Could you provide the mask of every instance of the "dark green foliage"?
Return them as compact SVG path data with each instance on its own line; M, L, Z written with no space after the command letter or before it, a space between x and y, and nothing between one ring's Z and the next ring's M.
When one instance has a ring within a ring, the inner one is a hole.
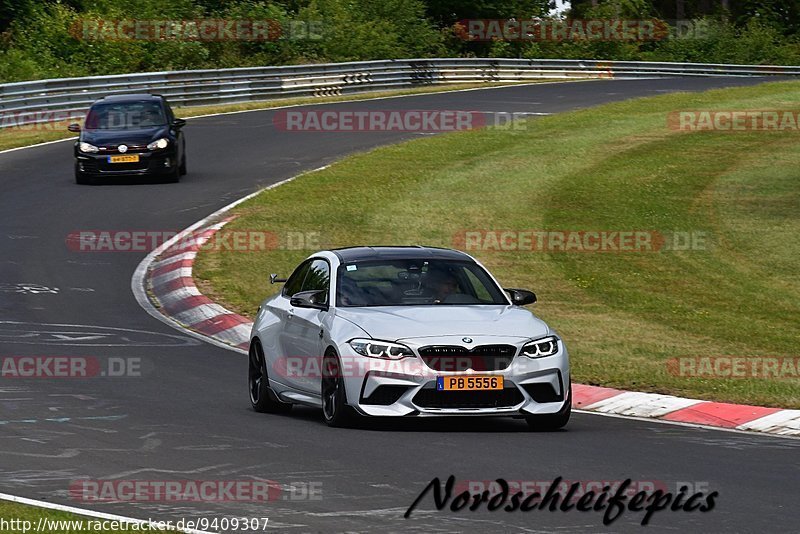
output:
M572 18L631 18L673 20L680 14L691 21L692 33L686 38L636 42L612 41L501 41L477 42L464 40L457 22L467 19L528 19L546 16L552 0L285 0L274 2L255 0L67 0L2 0L0 7L0 82L45 78L150 71L219 68L420 57L483 56L533 58L570 58L772 64L800 64L800 44L796 35L800 27L800 2L772 0L609 0L572 2ZM206 41L190 40L125 40L76 38L75 25L86 20L193 20L201 19L270 20L281 27L280 38L259 41L237 40Z

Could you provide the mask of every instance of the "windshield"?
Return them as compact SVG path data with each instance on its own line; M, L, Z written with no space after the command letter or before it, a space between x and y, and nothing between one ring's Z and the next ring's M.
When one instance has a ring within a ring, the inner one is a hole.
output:
M469 262L442 260L386 260L344 264L339 267L337 279L337 306L346 307L385 306L454 305L507 305L508 301L502 291L479 265Z
M120 130L146 128L167 125L167 120L163 108L158 102L142 101L144 102L126 102L98 104L92 107L87 117L85 124L85 129L110 130Z

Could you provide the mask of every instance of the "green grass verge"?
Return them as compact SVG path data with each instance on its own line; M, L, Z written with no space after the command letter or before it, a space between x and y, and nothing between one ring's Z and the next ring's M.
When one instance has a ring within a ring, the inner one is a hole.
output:
M35 532L40 520L42 529L38 531L43 533L62 534L94 533L113 534L136 532L142 532L141 527L137 528L131 523L123 524L102 523L106 520L65 512L58 511L6 501L0 501L0 517L6 524L0 524L0 534L19 534L25 531L30 532ZM119 528L110 528L115 526Z
M389 91L377 91L333 97L314 97L288 98L233 104L186 107L175 108L176 115L187 118L203 115L241 111L265 109L290 105L311 104L360 100L384 97L434 93L475 88L499 87L509 85L519 85L514 83L473 83L469 84L455 84L431 86ZM0 150L4 150L72 137L76 134L69 132L66 129L70 121L37 126L29 125L20 128L12 127L0 129ZM532 83L544 83L563 80L544 79Z
M689 109L799 109L800 82L783 82L697 93L670 94L530 120L524 129L502 130L485 129L419 139L345 158L335 165L259 195L235 209L240 216L229 228L318 233L322 248L363 244L419 244L453 247L453 236L464 230L640 230L706 232L710 245L704 250L665 250L655 253L591 253L503 251L472 251L506 286L533 288L540 298L534 310L560 332L570 348L575 382L733 402L800 408L799 379L707 379L673 376L666 363L670 358L716 356L798 356L800 333L798 261L800 254L800 180L800 135L786 132L678 132L667 129L666 111ZM261 299L278 288L267 283L268 272L288 274L309 250L275 250L245 253L201 253L194 272L202 290L236 310L252 317Z

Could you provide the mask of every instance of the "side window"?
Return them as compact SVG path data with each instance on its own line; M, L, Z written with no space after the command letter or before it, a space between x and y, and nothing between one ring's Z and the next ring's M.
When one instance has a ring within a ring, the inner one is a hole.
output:
M165 99L164 101L163 99L163 105L167 120L167 123L170 124L174 121L174 114L170 106Z
M470 269L465 268L463 270L469 282L473 295L483 302L489 303L493 301L492 297L489 293L486 287L476 276Z
M309 268L302 287L302 291L313 291L325 290L325 298L324 303L328 302L328 292L330 280L330 268L326 260L317 259L312 261Z
M311 263L310 261L306 261L297 268L292 274L284 285L282 296L289 297L301 291L301 288Z

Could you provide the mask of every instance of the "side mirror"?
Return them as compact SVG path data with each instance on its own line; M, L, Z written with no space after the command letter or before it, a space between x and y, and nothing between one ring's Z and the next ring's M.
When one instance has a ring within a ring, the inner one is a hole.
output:
M326 290L313 290L311 291L305 291L299 292L293 295L290 300L290 305L303 308L310 308L324 310L328 310L329 306L324 302L326 294Z
M531 291L522 289L508 288L503 289L508 293L513 304L518 306L522 306L535 303L537 300L536 294Z
M283 283L287 281L287 279L280 279L277 274L273 273L274 274L270 274L270 284L281 283Z
M181 128L185 126L186 124L186 119L177 118L173 120L172 125L175 128Z
M67 130L74 133L79 133L81 132L81 128L79 124L77 123L73 123L68 125Z

